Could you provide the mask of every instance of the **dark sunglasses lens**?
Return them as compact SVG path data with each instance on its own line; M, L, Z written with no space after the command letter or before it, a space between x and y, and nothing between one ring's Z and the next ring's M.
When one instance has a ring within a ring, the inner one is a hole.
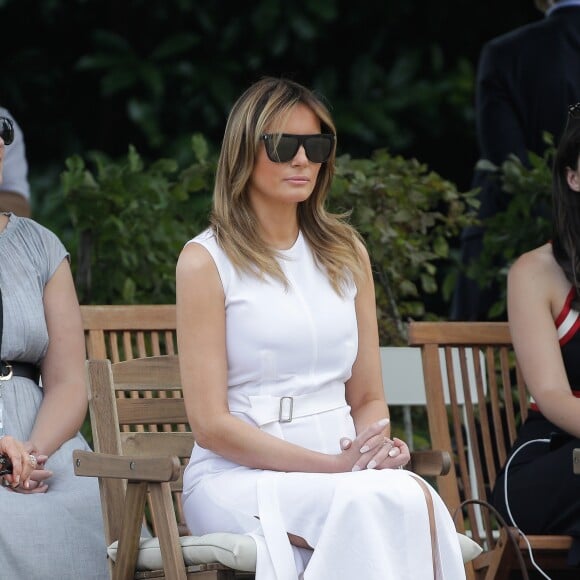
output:
M6 117L0 117L0 136L3 140L6 146L12 143L14 139L14 129L12 121Z
M316 163L323 163L327 161L332 151L332 140L331 136L322 135L318 136L311 136L306 138L304 143L306 155L311 162Z
M281 162L287 162L293 159L297 152L299 147L299 141L297 137L284 135L280 137L279 141L276 146L275 137L271 144L274 151L274 157Z
M333 143L333 135L312 135L308 136L286 135L266 135L265 140L266 149L269 159L274 162L287 162L292 160L297 153L300 146L303 145L308 159L314 163L323 163L327 161L332 151Z
M569 116L572 118L576 119L580 118L580 103L576 103L576 104L569 106Z

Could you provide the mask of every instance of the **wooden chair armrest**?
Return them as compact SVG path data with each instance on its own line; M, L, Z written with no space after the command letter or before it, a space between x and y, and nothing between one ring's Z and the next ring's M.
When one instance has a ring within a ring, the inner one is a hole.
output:
M114 578L132 578L135 570L147 493L150 493L150 505L156 528L167 579L186 580L185 566L179 541L179 534L172 501L170 482L175 481L180 477L181 471L180 460L176 457L152 457L122 456L79 450L74 450L73 455L74 472L78 476L88 476L128 480L125 495L122 518L118 538L117 555L114 568Z
M78 476L87 476L113 478L154 483L175 481L180 477L181 469L179 458L175 457L152 457L122 456L79 450L74 450L73 455L74 472Z
M422 476L439 476L448 474L451 467L451 457L448 451L432 450L426 450L424 451L415 451L411 452L411 459L410 463L406 468Z

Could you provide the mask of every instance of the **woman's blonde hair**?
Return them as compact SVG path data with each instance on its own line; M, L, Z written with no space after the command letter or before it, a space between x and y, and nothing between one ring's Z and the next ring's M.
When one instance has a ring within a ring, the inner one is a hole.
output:
M300 103L311 109L319 119L323 133L336 133L330 113L320 98L303 86L287 79L267 77L250 86L234 104L228 118L216 173L211 221L217 240L237 269L261 277L269 275L288 286L288 282L277 260L279 253L266 244L260 236L257 219L249 201L247 186L253 170L259 147L263 146L261 137L273 122L286 119L294 106ZM342 295L345 283L351 279L358 283L364 275L364 267L360 258L360 235L343 219L347 216L329 213L325 208L325 202L334 174L336 150L334 147L330 157L321 167L311 197L298 204L298 223L315 256L316 261L326 272L333 288Z

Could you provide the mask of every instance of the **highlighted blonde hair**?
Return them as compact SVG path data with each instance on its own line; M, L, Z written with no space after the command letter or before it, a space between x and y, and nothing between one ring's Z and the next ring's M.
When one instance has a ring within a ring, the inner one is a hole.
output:
M264 146L260 138L274 122L287 117L294 106L300 103L310 108L319 119L323 133L336 133L330 113L320 98L303 86L291 80L267 77L250 86L235 103L228 118L216 173L211 224L218 242L237 269L261 277L270 276L288 286L288 282L277 260L279 253L266 244L260 236L257 218L250 203L247 188L254 166L259 148ZM325 209L325 202L334 174L336 149L334 148L328 161L322 164L311 197L298 204L298 225L313 252L318 265L326 272L330 282L337 293L342 294L345 285L349 280L361 281L364 275L364 266L360 257L362 240L356 230L345 221L346 215L332 214Z

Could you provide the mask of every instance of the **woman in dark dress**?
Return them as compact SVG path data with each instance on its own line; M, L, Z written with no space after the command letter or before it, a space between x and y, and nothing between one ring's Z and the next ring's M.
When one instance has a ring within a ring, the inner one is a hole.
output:
M580 552L580 476L573 474L573 449L580 447L580 130L579 105L571 106L568 124L559 144L553 167L553 240L520 256L511 267L508 276L508 315L514 348L531 396L529 416L522 428L506 465L497 480L493 494L493 502L509 523L530 534L567 534L576 537L569 560L577 564Z

